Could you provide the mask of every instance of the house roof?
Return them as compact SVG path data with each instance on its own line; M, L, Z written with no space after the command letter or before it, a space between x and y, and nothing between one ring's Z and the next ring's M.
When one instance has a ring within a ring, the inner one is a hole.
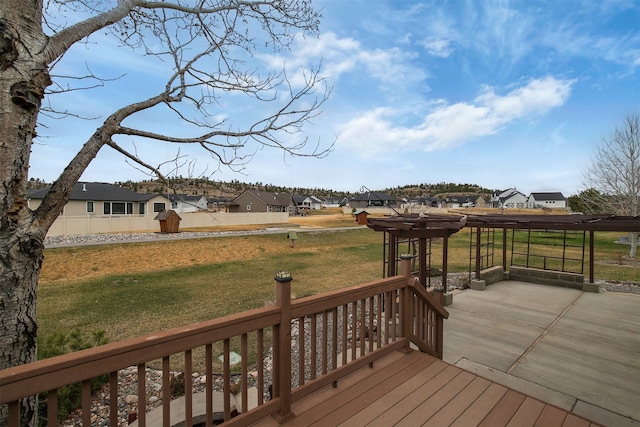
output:
M565 198L561 192L537 192L535 193L531 193L531 197L532 197L537 201L547 200L548 201L563 201L566 199Z
M476 195L472 195L474 196L451 196L446 198L446 201L453 203L468 203L477 201L480 196Z
M348 203L348 198L346 197L327 197L324 199L324 203L329 204L338 204L344 201L347 201Z
M111 201L139 202L149 200L158 194L142 194L108 183L86 182L78 182L74 187L69 200L92 201L96 200ZM51 188L49 187L28 191L28 197L31 199L43 199Z
M198 195L178 194L168 194L168 198L173 202L175 201L190 202L197 202L201 200L204 196L202 195Z
M263 202L267 205L272 206L289 206L292 202L292 198L291 194L285 193L277 193L261 191L251 190L246 190L245 192L233 199L233 202L244 194L249 193Z
M308 196L300 195L292 195L293 200L296 204L300 204L300 203L304 202L304 201L307 197Z
M500 201L503 202L507 200L516 196L520 196L524 198L526 198L526 196L522 193L514 189L510 190L512 191L508 191L501 194L499 198Z
M174 216L180 220L181 220L181 217L173 210L162 210L155 216L154 220L166 220L173 216Z
M315 203L321 203L322 201L316 197L315 196L299 195L292 195L293 201L297 204L303 203L305 200L309 199L310 202Z
M351 197L351 201L369 201L373 200L384 201L396 201L397 199L396 197L388 195L384 193L378 192L367 192L365 193L361 193Z

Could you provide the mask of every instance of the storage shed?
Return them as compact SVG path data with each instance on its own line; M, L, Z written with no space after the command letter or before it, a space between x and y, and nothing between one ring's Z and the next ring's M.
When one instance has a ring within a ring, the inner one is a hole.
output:
M360 225L367 225L367 222L368 212L364 211L365 210L362 210L354 212L356 220L355 222Z
M160 231L163 233L179 233L179 224L182 218L173 210L162 210L156 215L155 220L159 220L160 224Z

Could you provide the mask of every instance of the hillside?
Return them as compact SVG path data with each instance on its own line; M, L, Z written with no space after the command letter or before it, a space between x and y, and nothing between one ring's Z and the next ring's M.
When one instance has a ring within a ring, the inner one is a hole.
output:
M158 180L146 180L138 182L130 181L115 182L116 185L141 193L165 193L169 192L181 194L198 195L203 195L207 197L228 198L233 198L248 190L254 190L305 195L312 195L319 198L334 197L350 197L356 193L344 192L321 188L285 187L261 183L248 183L235 180L228 182L216 181L200 178L189 178L177 177L169 179L169 186ZM441 198L445 196L480 195L488 197L492 191L475 184L442 183L432 184L422 183L374 190L398 197L436 197ZM31 178L29 182L29 188L36 189L51 185L38 178Z

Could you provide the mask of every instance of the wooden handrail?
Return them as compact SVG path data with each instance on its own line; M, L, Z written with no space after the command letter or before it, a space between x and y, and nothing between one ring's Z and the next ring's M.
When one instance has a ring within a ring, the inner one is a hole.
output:
M159 333L108 344L18 366L0 370L0 404L43 392L127 367L136 365L198 347L212 342L219 341L245 333L277 324L280 318L280 312L276 306L270 306L199 323L167 330ZM87 372L93 374L88 377Z
M240 415L232 424L270 414L283 421L294 416L290 409L291 403L329 384L334 384L348 374L398 349L408 348L410 339L423 351L442 357L442 319L448 317L447 311L409 275L409 260L403 260L402 275L396 276L314 296L291 301L289 283L278 283L276 303L270 306L89 349L6 369L0 371L0 404L9 404L9 426L18 425L19 399L47 392L50 409L57 404L56 389L69 384L83 382L83 420L90 420L89 379L110 373L111 395L111 424L117 423L117 371L135 365L141 378L138 394L145 395L144 371L148 362L162 359L163 389L169 388L170 356L185 354L185 375L190 375L192 368L191 351L204 346L206 352L206 383L207 401L211 400L213 386L211 365L213 360L212 345L223 342L224 420L230 422L229 379L230 339L240 340L242 357L241 376L241 399L243 410L247 408L248 359L247 334L255 334L258 338L251 351L257 361L259 393L258 408ZM273 329L273 395L266 403L262 397L264 381L262 365L265 354L263 346L264 330ZM297 355L300 366L296 385L292 386L292 325L299 326ZM166 394L163 398L163 419L168 423L170 397ZM141 401L140 426L145 424L145 397ZM312 372L307 371L306 350L311 350ZM213 405L207 402L207 420L212 420ZM191 419L191 397L184 400ZM49 410L49 421L55 421L55 410ZM426 318L416 320L423 312Z

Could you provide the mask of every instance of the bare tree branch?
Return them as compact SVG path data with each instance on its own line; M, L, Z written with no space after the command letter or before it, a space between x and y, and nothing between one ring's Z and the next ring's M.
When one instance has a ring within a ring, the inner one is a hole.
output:
M615 128L607 138L603 138L600 144L596 147L592 162L584 173L583 184L586 190L579 194L586 207L593 212L606 212L618 215L639 216L640 208L640 115L631 113L623 118L622 124ZM637 244L637 233L632 233L630 257L635 257Z

